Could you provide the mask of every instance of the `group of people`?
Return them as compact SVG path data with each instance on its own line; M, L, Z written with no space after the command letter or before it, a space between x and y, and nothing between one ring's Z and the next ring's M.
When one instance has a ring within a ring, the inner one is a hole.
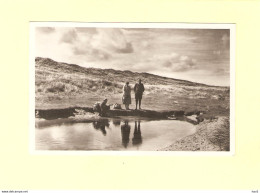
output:
M141 79L139 79L138 83L135 84L134 89L136 105L136 109L135 107L136 111L138 106L140 110L141 108L141 106L142 96L145 89ZM131 88L128 81L126 83L123 88L123 91L122 102L125 106L126 110L129 110L129 106L131 103ZM94 112L98 112L100 116L106 116L107 111L109 110L111 105L109 105L107 104L108 100L106 99L104 99L101 103L99 102L95 103L93 108Z
M139 82L135 84L134 89L136 105L136 107L135 109L137 110L138 105L140 110L141 108L141 106L142 96L145 89L143 83L142 84L141 79L139 79ZM131 88L128 81L127 83L126 81L126 83L123 88L123 93L122 102L125 106L126 110L129 110L129 106L131 103Z

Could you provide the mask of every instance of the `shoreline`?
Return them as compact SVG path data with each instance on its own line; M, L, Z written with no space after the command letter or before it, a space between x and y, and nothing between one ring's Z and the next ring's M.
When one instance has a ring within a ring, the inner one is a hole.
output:
M227 117L221 116L211 120L205 120L197 125L196 126L196 132L193 134L176 141L174 143L167 147L157 150L158 151L230 151L230 132L229 117Z
M195 114L198 118L200 113L204 113L201 111L191 111L187 112L179 110L165 111L143 110L132 110L116 109L112 109L107 111L107 117L129 116L133 116L150 118L163 119L184 119L189 122L196 124L202 120L199 119L195 120L187 118ZM71 108L53 109L35 109L35 114L37 118L43 118L47 120L62 118L75 117L77 114L82 113L91 113L95 114L93 108L89 107L69 107Z

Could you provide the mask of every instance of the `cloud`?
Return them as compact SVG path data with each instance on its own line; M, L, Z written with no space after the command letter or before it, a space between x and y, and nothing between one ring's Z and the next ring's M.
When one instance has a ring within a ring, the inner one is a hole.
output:
M131 43L127 42L123 48L117 49L115 50L119 53L132 53L133 51L133 47Z
M108 28L108 29L99 28L97 31L98 31L98 34L93 37L92 46L96 48L96 49L100 49L112 52L119 53L133 53L134 50L131 42L128 41L125 36L121 29L112 29Z
M213 75L224 75L222 76L226 75L229 75L230 71L229 73L229 69L219 68L215 69L211 72Z
M229 51L230 42L230 38L229 33L227 34L228 33L224 33L221 38L222 42L224 46L224 47L228 48Z
M110 59L111 55L108 53L101 50L93 49L94 48L87 49L87 47L82 48L74 47L73 49L73 53L76 55L81 56L85 56L85 58L92 61L97 60L106 60Z
M153 62L161 65L158 66L161 66L165 68L167 68L172 71L179 72L183 71L187 71L195 67L196 63L196 60L189 57L185 55L181 55L177 53L172 53L168 55L157 55L152 58Z
M209 29L198 30L196 29L148 29L114 28L70 27L61 27L53 28L41 27L36 29L36 56L49 57L55 60L70 63L74 63L86 67L111 68L121 70L127 70L139 72L147 72L175 78L183 78L189 80L207 81L212 76L218 77L228 76L230 50L229 46L230 38L229 30ZM202 78L203 76L208 78Z
M85 60L94 61L103 60L107 60L111 58L111 55L118 54L126 54L133 53L134 50L131 42L128 41L121 29L93 28L64 28L59 30L61 34L60 43L64 43L69 44L71 48L71 52L78 56L82 56Z
M70 53L74 55L75 57L79 57L83 60L90 61L107 60L110 58L110 54L108 52L99 49L94 46L93 45L94 37L98 35L97 29L93 28L58 28L60 29L56 31L60 34L60 38L59 42L62 44L67 44L70 48Z
M78 39L78 36L76 30L72 29L73 30L66 31L62 36L60 40L60 42L67 43L72 43Z
M96 34L97 33L97 29L92 27L76 27L75 30L80 33L85 33L89 35L92 34Z
M148 48L152 45L149 43L150 42L145 40L140 42L142 47L144 48Z
M55 28L53 27L38 27L35 29L39 32L49 34L47 33L51 33L55 31Z
M230 39L228 33L227 35L226 33L222 35L221 40L224 42L229 42Z

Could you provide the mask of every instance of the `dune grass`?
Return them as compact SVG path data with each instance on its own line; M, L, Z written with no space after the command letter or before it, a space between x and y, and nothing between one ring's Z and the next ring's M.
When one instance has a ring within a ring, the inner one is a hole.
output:
M229 115L229 87L216 87L185 81L161 77L154 75L150 75L146 73L136 73L128 71L116 71L112 69L102 70L103 69L85 68L74 65L56 62L50 59L36 58L35 85L36 108L40 109L53 108L62 108L74 106L91 106L96 102L108 97L109 103L121 103L122 92L123 86L127 80L130 82L130 86L133 88L136 81L141 78L144 84L145 88L143 99L143 108L154 110L165 110L204 111L210 116L219 115ZM134 94L132 90L132 104L129 108L134 108Z

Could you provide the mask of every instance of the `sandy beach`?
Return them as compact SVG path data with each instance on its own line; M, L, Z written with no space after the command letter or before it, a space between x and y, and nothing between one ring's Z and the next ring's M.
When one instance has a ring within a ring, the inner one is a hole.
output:
M206 120L202 122L196 126L196 133L195 133L175 142L171 145L165 148L159 150L162 151L229 151L230 138L229 119L228 117L217 117L216 119L208 120Z

